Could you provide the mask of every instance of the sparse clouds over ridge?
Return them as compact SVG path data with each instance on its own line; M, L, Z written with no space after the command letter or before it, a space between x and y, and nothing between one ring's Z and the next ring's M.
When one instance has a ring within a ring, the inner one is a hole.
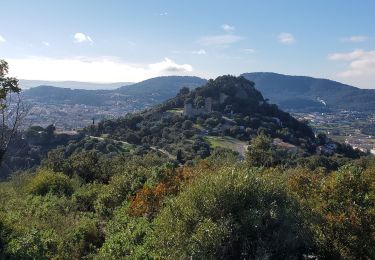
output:
M1 34L0 36L0 43L5 43L6 41L6 40Z
M235 29L235 27L227 24L224 24L221 26L224 31L229 33L230 32L234 31Z
M77 43L83 43L88 42L91 46L93 43L93 41L91 37L90 36L80 32L78 32L74 34L74 41Z
M235 43L243 39L242 37L236 35L230 34L225 34L221 35L217 35L207 36L201 37L198 41L201 45L210 46L228 45L229 44Z
M375 50L367 51L360 49L353 50L355 51L344 53L334 53L329 55L328 58L333 61L342 62L346 63L346 69L336 74L339 78L350 80L352 82L360 83L364 86L374 88L375 86Z
M200 49L198 50L192 51L192 54L202 55L206 55L207 54L205 50L204 49Z
M288 45L294 44L296 41L296 40L293 34L287 32L283 32L278 35L278 41L283 44Z
M225 24L224 24L220 26L225 32L225 34L211 35L204 36L199 39L198 43L205 46L227 46L227 45L235 43L243 39L243 37L233 34L235 27L231 25Z
M83 57L65 58L29 57L25 58L17 59L10 58L6 60L10 63L10 72L12 76L24 79L37 80L41 79L55 81L70 80L75 81L98 82L137 82L145 79L159 76L174 75L188 75L193 71L193 67L189 64L179 64L168 58L164 58L162 61L148 64L136 64L124 62L117 58L110 57L92 58Z
M240 50L243 52L249 54L255 53L256 52L255 49L249 48L245 48Z
M343 42L358 43L366 41L368 38L367 36L361 35L356 35L354 36L346 37L341 39L342 43Z

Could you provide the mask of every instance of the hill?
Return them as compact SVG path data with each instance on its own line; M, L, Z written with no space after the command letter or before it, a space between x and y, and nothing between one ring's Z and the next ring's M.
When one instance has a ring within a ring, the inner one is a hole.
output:
M315 151L315 140L313 132L306 124L295 119L287 113L280 110L276 105L268 104L259 91L255 88L254 83L247 80L243 77L223 76L213 80L209 80L205 85L192 90L185 88L181 89L177 96L149 109L112 120L104 120L97 125L88 127L85 131L88 135L100 137L104 135L113 140L122 141L141 146L145 149L160 149L174 156L179 155L182 161L193 160L196 156L204 158L209 155L213 146L225 146L230 144L242 155L245 150L243 146L256 136L260 134L266 134L273 138L278 138L294 147L298 147L305 152Z
M137 83L120 87L112 90L95 90L79 89L65 88L48 85L43 85L25 90L23 93L26 101L43 103L82 104L96 106L111 105L118 102L129 102L129 98L136 102L138 106L145 107L156 104L174 96L183 87L194 88L203 84L207 81L198 77L180 76L170 76L168 77L158 77L150 79Z
M35 87L24 91L23 94L25 101L33 103L52 104L71 104L69 105L80 104L98 106L103 105L106 100L106 95L110 91L99 91L78 89L62 88L53 86L43 85L41 86Z
M305 110L338 109L353 110L361 111L375 110L375 90L365 89L361 89L334 81L326 79L321 79L302 76L293 76L264 72L258 72L254 73L245 73L241 75L249 80L255 82L257 89L261 91L264 96L270 100L270 102L275 103L286 109Z
M94 83L90 82L68 81L55 81L33 80L26 80L22 79L18 81L23 89L27 89L34 88L40 86L53 86L61 88L81 89L90 90L107 90L116 89L120 87L132 84L134 84L130 82L126 82L106 83Z

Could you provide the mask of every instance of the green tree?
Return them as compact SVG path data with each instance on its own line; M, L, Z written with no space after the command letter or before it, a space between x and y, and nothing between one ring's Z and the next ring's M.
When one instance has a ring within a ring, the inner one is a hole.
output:
M282 161L283 157L283 152L276 149L276 148L273 144L273 139L263 134L259 134L256 138L252 139L247 151L246 156L246 160L249 165L258 167L262 166L267 167L274 166Z
M16 134L19 127L24 116L25 116L26 110L22 104L20 97L21 88L19 87L18 80L12 77L7 77L9 67L7 62L3 60L0 60L0 124L0 165L3 160L8 147L10 143Z
M260 170L249 170L245 168L224 167L216 173L206 173L199 178L189 187L175 198L171 200L156 218L154 235L152 244L154 248L153 256L165 259L249 259L296 258L309 251L309 232L303 228L302 221L298 216L299 209L295 202L288 197L281 183L276 178L272 181L263 175Z

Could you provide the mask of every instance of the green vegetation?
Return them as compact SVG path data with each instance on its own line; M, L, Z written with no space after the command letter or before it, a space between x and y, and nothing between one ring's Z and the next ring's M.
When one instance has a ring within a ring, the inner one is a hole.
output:
M6 153L8 149L9 144L13 138L16 134L19 127L25 111L24 110L21 102L20 95L21 89L16 78L8 77L9 68L8 63L4 60L0 59L0 119L0 165L3 161Z
M247 143L234 138L229 136L206 136L204 139L209 143L210 147L215 148L224 148L229 149L233 151L236 151L241 154L242 153L246 150L247 144Z
M309 126L266 102L252 84L242 78L226 76L209 82L207 86L193 91L182 89L177 97L155 108L114 120L107 120L89 128L73 138L66 138L57 133L52 126L46 128L34 127L26 131L25 139L19 138L29 145L28 152L38 147L47 154L31 168L11 174L7 180L0 183L0 259L246 259L301 259L305 258L338 259L371 259L375 257L375 160L343 145L333 143L323 135L314 136ZM198 106L207 97L215 98L221 92L228 96L223 102L213 101L214 110L205 112L193 117L169 112L179 108L187 100L196 100ZM332 152L322 149L328 144L336 149ZM238 148L248 144L248 149L239 154ZM252 96L242 101L244 94ZM237 101L243 105L234 106Z
M299 164L290 167L273 161L272 166L262 165L257 162L260 167L255 168L253 154L271 153L272 147L267 147L266 137L260 137L251 146L251 151L242 163L231 150L216 149L210 157L197 160L192 166L179 166L159 157L153 152L143 155L117 155L107 162L104 153L98 158L100 162L86 161L87 151L78 152L60 161L60 167L51 161L52 157L47 158L35 175L27 173L14 175L9 181L0 183L0 254L2 258L42 259L53 258L63 259L80 258L108 259L131 258L155 258L170 259L194 257L199 259L214 258L236 259L243 258L301 258L306 255L323 258L338 258L353 259L374 257L375 233L375 161L371 158L364 158L344 164L337 161L337 171L317 164L311 169Z
M211 149L217 145L222 147L231 148L243 155L245 145L253 138L259 134L265 134L275 138L280 138L290 143L300 146L308 153L314 152L316 146L314 134L311 129L306 123L298 121L288 114L278 109L276 105L268 104L259 91L256 90L253 83L241 77L223 76L214 80L210 80L207 84L192 91L186 88L181 90L177 96L155 107L136 114L129 114L124 117L113 120L104 120L97 125L88 127L85 131L87 135L99 137L105 134L109 139L121 141L144 147L144 150L153 147L164 150L175 157L180 150L182 161L186 162L199 158L204 158L210 155ZM201 113L195 116L187 115L181 113L185 103L194 103L197 108L204 106L206 99L210 99L212 103L212 110Z

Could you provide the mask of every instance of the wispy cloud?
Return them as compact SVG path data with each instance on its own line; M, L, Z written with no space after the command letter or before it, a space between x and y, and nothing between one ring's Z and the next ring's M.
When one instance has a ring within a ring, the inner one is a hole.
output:
M163 12L158 14L160 15L158 16L167 16L168 14L168 12Z
M204 49L200 49L198 50L192 51L192 54L202 55L206 55L207 54L205 50Z
M0 43L5 43L6 41L6 40L1 34L0 36Z
M343 53L334 53L329 55L328 58L333 61L341 62L345 62L347 67L344 71L339 72L336 76L349 80L355 85L359 84L365 87L375 88L375 50L365 51L361 49L358 49L351 52Z
M353 36L342 38L341 40L342 42L346 42L357 43L366 41L368 38L367 36L359 35L355 35L357 36Z
M245 48L240 50L244 53L251 54L256 52L255 49L249 48Z
M42 41L42 44L47 47L51 46L50 45L50 43L46 41Z
M93 41L91 37L90 36L80 32L78 32L74 34L74 41L77 43L83 43L87 42L92 45L93 43Z
M360 49L358 49L351 52L345 53L334 53L329 55L329 59L331 60L338 61L348 61L360 59L366 56L366 54L370 53L372 52L366 52Z
M198 43L202 44L200 45L211 46L226 45L230 44L235 43L243 39L241 36L239 36L232 34L224 34L222 35L218 35L206 36L199 39Z
M224 24L221 26L224 31L229 33L230 32L234 31L235 29L235 27L227 24Z
M122 61L114 57L106 57L94 58L80 57L56 59L43 57L27 57L29 58L17 59L7 58L11 69L11 75L22 79L26 79L60 81L67 80L93 82L135 82L154 77L166 75L187 75L194 71L191 64L179 64L169 58L165 58L158 62L146 64L134 64Z
M296 41L294 35L290 33L284 32L283 32L278 35L278 41L283 44L289 45L295 43Z

